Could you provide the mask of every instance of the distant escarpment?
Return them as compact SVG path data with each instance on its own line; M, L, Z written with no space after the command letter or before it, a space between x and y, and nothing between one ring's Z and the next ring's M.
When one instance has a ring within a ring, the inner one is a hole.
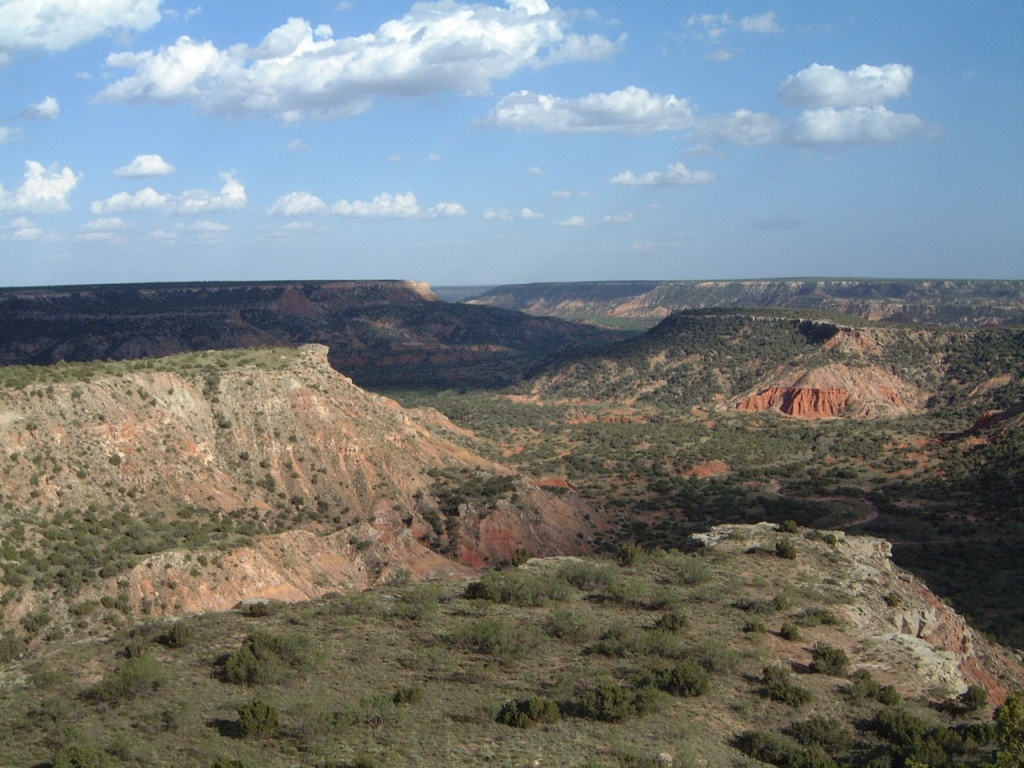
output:
M588 552L597 515L570 492L552 495L508 468L476 455L472 438L433 409L403 410L395 401L362 390L329 366L326 346L310 345L297 349L267 349L182 355L127 363L62 364L45 368L0 369L0 452L4 480L0 492L0 577L6 624L41 615L57 617L74 600L112 601L126 610L160 614L224 609L249 598L301 599L390 581L473 574L481 566L508 561L520 549L536 555Z
M531 371L521 390L540 400L571 403L610 401L635 408L737 410L745 412L774 411L788 416L810 418L887 418L934 410L965 420L964 429L987 412L1009 409L1024 397L1024 331L1015 328L963 330L902 327L850 327L827 320L800 319L768 312L705 310L674 313L646 333L599 351L557 356Z
M1024 323L1024 281L1006 280L985 281L969 280L776 279L772 280L701 281L616 281L577 283L544 283L493 287L468 300L472 303L576 320L622 322L630 319L637 324L657 322L677 310L709 308L783 308L843 314L863 319L965 326Z
M121 360L163 356L191 351L321 343L330 346L330 363L362 386L421 387L497 386L516 381L521 370L547 355L572 347L600 344L619 338L610 332L553 318L540 318L498 308L440 302L426 284L407 281L312 281L303 282L104 285L0 290L0 365L51 364L60 361Z

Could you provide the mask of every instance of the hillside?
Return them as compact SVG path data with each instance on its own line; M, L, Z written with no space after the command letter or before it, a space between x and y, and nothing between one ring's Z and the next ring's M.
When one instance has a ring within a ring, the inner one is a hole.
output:
M45 642L0 669L0 689L6 703L0 718L6 764L27 766L89 754L92 765L278 767L299 765L436 767L554 765L571 767L815 765L824 768L888 765L978 766L1009 745L1010 732L993 726L993 709L1024 683L1021 663L988 642L912 577L892 566L884 541L832 533L759 525L719 527L701 537L697 553L624 551L618 559L540 558L469 584L398 585L292 605L268 604L166 622L130 623L116 634L75 643Z
M592 511L571 495L551 496L509 468L477 456L467 435L434 410L404 410L393 401L364 391L328 366L326 346L309 345L301 348L198 353L127 363L64 364L50 367L0 369L0 456L4 456L0 540L3 626L34 637L68 628L71 604L83 600L112 601L129 613L180 615L196 611L223 610L251 598L308 599L338 589L359 589L387 581L473 574L481 566L510 560L517 548L551 554L586 551L593 528L582 516Z
M552 318L540 318L496 308L439 302L426 284L407 281L312 281L308 282L103 285L28 289L0 289L0 365L48 365L59 361L122 360L164 356L181 352L319 343L329 346L331 364L363 386L451 387L504 385L517 380L520 371L545 355L576 346L602 344L618 337L609 332Z
M1024 400L1024 332L1014 328L966 330L872 325L854 326L743 311L677 312L646 333L597 352L554 357L532 370L523 383L504 392L424 399L402 392L403 403L431 402L459 424L492 441L495 454L531 475L569 486L614 517L615 528L601 534L600 546L612 550L624 540L678 547L690 533L718 523L795 519L805 525L875 534L893 541L896 561L913 570L985 630L1024 649L1024 621L1018 609L1024 586L1024 534L1018 525L1024 510L1024 435L1019 414Z
M696 281L617 281L586 283L546 283L492 287L474 297L462 299L471 303L520 311L532 314L622 325L650 325L677 310L720 307L725 308L753 307L798 309L846 315L863 319L965 326L1024 323L1024 281L816 279L778 280Z

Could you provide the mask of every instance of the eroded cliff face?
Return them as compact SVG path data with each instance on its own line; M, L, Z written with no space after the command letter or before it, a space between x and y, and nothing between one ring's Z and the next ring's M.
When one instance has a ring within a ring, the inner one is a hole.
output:
M803 418L831 418L845 416L864 418L895 416L915 412L921 407L922 396L916 387L893 374L873 366L850 367L840 363L819 368L786 373L777 372L767 384L740 400L735 407L742 411L775 411L791 416Z
M807 532L809 536L790 536L798 551L795 567L806 584L830 584L835 587L838 602L830 608L843 620L843 629L830 641L846 650L856 667L869 669L880 679L899 681L904 695L920 695L942 691L963 692L969 685L981 685L988 691L991 702L1001 704L1009 693L1024 685L1024 665L1018 656L984 638L967 624L964 618L910 574L892 564L890 543L881 539L830 532L836 541L830 545L824 541L825 532ZM695 537L706 546L747 552L756 547L771 548L782 536L775 525L764 523L756 525L721 525Z
M0 454L3 458L2 513L6 551L0 570L10 589L4 615L8 626L41 604L65 605L68 600L126 595L134 610L153 614L221 610L249 598L306 599L331 591L359 589L390 580L467 576L481 567L508 560L520 546L537 555L588 552L597 513L570 492L557 496L472 451L473 438L433 409L403 409L395 401L364 391L329 366L326 346L312 345L300 349L229 353L172 361L119 364L116 375L104 373L53 384L0 389ZM441 499L459 497L457 509Z

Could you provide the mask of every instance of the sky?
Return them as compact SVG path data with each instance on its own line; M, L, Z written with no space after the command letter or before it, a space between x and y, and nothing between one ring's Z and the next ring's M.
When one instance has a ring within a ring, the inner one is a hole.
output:
M442 286L597 280L713 280L820 276L841 277L1024 279L1024 5L1017 0L862 0L851 2L688 0L515 0L404 2L393 0L0 0L0 286L218 280L411 279Z

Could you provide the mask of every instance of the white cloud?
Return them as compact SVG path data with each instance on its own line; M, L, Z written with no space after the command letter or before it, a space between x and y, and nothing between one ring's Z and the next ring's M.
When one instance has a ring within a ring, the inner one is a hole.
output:
M11 241L34 241L44 239L46 236L45 232L27 217L19 216L11 221L7 226L0 225L0 240Z
M442 159L442 155L438 153L429 153L426 159L430 162L438 162Z
M778 22L776 11L769 11L761 14L742 17L737 21L729 13L717 14L702 14L691 16L687 22L687 26L695 36L702 38L705 36L713 40L721 37L730 31L737 30L748 33L784 33L784 29Z
M159 154L137 155L130 163L115 170L113 175L125 178L140 178L169 175L176 171L176 167L162 158Z
M543 214L535 211L527 207L523 207L518 214L506 209L486 209L483 213L483 218L489 220L511 221L516 219L529 220L543 218Z
M60 107L56 97L48 96L42 101L36 104L32 104L21 113L21 117L27 119L43 119L54 120L60 115Z
M534 166L530 168L529 167L528 172L532 175L541 176L545 176L545 171L538 166Z
M726 115L714 115L701 120L696 128L695 135L702 140L711 141L724 141L744 146L755 146L775 144L780 140L783 130L782 121L767 113L741 109Z
M26 168L22 185L10 192L0 185L0 213L49 213L63 211L70 208L67 200L72 190L77 186L80 176L74 173L69 167L59 168L55 165L47 168L38 162L29 160L25 162Z
M616 46L600 36L584 38L566 33L566 15L549 9L543 0L511 1L507 7L442 0L416 3L404 17L383 23L374 33L336 39L325 24L314 29L309 21L295 17L268 33L258 45L236 44L220 50L211 42L181 37L174 44L154 50L110 54L108 67L131 70L131 74L110 84L100 95L109 101L188 101L202 110L229 115L271 115L288 122L311 116L323 118L351 116L367 110L374 95L415 96L441 92L488 93L492 80L507 77L520 70L565 61L607 56Z
M587 226L587 220L582 216L578 215L574 215L558 223L559 226L568 227L582 227Z
M243 208L248 203L245 187L230 174L222 174L224 184L219 192L202 189L187 190L179 195L160 193L149 186L133 194L121 192L101 201L94 201L90 207L91 213L98 216L110 214L137 211L154 210L177 214L198 214Z
M119 217L108 217L96 219L85 224L82 228L87 231L106 232L110 232L125 229L128 225Z
M734 54L723 49L718 49L704 58L714 61L723 62L731 61L735 57Z
M482 124L491 126L523 130L532 129L561 134L610 132L645 135L661 131L671 131L684 129L693 123L693 113L688 101L671 95L653 94L643 88L632 86L610 93L596 93L577 99L570 99L521 91L503 97Z
M292 192L277 199L267 211L272 215L297 216L325 213L329 210L328 206L321 198L306 192Z
M287 144L286 147L289 151L301 151L306 150L310 147L304 140L300 139L294 139Z
M748 16L741 18L738 25L740 30L744 32L755 33L780 33L784 31L782 27L778 24L776 11L770 11L768 12L754 16Z
M889 99L901 97L909 93L913 75L912 67L900 64L887 64L883 66L862 65L853 70L843 71L829 65L815 64L787 78L780 87L779 96L785 102L798 106L815 108L822 107L834 107L869 106L881 104Z
M630 171L623 172L609 179L609 183L621 185L648 186L662 186L689 185L710 183L715 180L715 175L707 171L692 171L682 162L670 164L665 172L649 171L639 176Z
M426 210L422 209L414 193L410 192L399 194L382 193L369 201L355 201L341 200L330 206L319 197L307 192L293 192L278 198L268 209L268 214L287 216L304 216L328 213L355 218L441 218L463 216L467 215L467 211L461 204L454 202L441 202Z
M787 129L787 140L791 143L801 145L848 144L855 143L891 143L925 131L926 125L917 115L895 113L882 106L858 106L838 110L831 107L806 111Z
M62 0L7 0L0 4L0 50L13 50L31 48L42 48L52 51L62 51L110 31L119 29L142 30L150 28L160 20L160 0Z
M331 209L332 213L342 216L364 218L415 218L421 216L421 211L417 198L413 192L393 195L387 193L382 193L369 202L340 200Z
M0 144L5 144L14 139L14 137L18 135L19 131L18 129L4 126L0 126Z
M431 208L427 213L428 217L433 218L445 218L466 216L468 213L464 206L456 202L441 202Z
M614 224L626 224L635 221L635 215L631 212L626 212L619 214L612 214L606 215L601 218L601 223Z
M551 192L552 197L556 199L568 199L572 197L571 191L566 189L558 189Z

